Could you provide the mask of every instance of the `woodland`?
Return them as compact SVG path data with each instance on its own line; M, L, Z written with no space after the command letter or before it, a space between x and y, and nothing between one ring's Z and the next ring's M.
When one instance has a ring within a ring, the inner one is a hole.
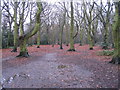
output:
M5 77L1 79L1 86L11 88L31 87L46 88L119 88L120 84L119 82L120 78L119 66L120 62L120 1L108 0L93 0L87 1L83 0L73 1L75 0L54 2L50 1L32 1L28 0L22 1L18 1L10 0L12 1L2 0L1 3L1 15L0 13L1 21L0 20L1 28L1 33L0 37L2 46L1 44L0 50L2 50L2 63L3 77ZM22 81L24 84L23 86Z

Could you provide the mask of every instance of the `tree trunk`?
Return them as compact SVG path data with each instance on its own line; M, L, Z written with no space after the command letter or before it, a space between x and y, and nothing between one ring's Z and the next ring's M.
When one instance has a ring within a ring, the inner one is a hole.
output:
M46 32L47 36L46 37L47 42L45 42L49 45L50 44L49 39L49 24L48 24Z
M73 23L74 19L73 13L74 15L73 8L73 2L71 0L71 21L70 34L70 49L67 51L75 51L74 44L73 32L74 30L74 21Z
M1 26L2 24L1 24L1 20L2 20L2 11L0 7L0 49L2 49L2 29L1 29ZM0 52L0 57L2 58L2 52ZM1 2L0 2L0 6L1 6ZM0 76L0 79L2 76ZM2 51L2 50L1 51ZM2 64L2 63L1 63ZM1 66L2 66L2 65ZM2 73L2 72L1 72Z
M55 32L53 30L52 41L52 47L54 47L55 41Z
M102 49L108 49L108 40L107 42L108 38L108 23L107 21L104 27L105 31L104 36L103 46Z
M12 51L10 52L17 52L18 40L18 26L19 25L15 24L14 29L14 46Z
M84 11L88 24L88 28L87 31L89 43L89 49L92 50L93 50L94 43L93 36L93 31L94 33L93 29L94 30L92 26L93 18L93 9L91 11L89 8L89 13L88 15L87 10L84 2L85 13ZM94 3L92 6L92 9L94 7ZM86 23L86 20L85 21Z
M88 38L89 36L89 49L92 50L93 50L93 46L94 46L92 37L89 33Z
M11 34L10 30L6 33L8 33L8 37L7 44L7 49L10 45L10 40Z
M17 52L17 48L18 40L18 30L17 17L17 2L15 2L14 17L15 21L14 19L14 47L12 51L10 52Z
M113 26L113 32L114 44L114 48L115 46L114 50L114 54L112 60L109 62L115 64L120 64L120 0L119 2L115 2L115 19L114 17L115 20Z
M64 10L63 14L63 17L61 25L63 26L61 26L60 39L60 49L63 49L62 45L63 41L63 32L66 21L66 10L65 10ZM64 7L64 8L65 9L65 1L64 3L63 1Z
M69 46L69 39L68 28L68 22L66 25L66 46Z
M83 29L79 30L81 31L80 34L80 46L82 46L83 34Z
M8 36L7 47L11 46L12 45L12 41L11 38L12 37L11 33L12 35L11 28L12 23L10 21L9 23L9 27Z
M57 42L57 44L60 45L60 41L58 37Z
M23 35L19 37L20 43L21 41L20 46L20 52L18 56L16 57L28 57L29 56L28 51L26 47L26 41L28 41L28 39L37 33L40 29L40 15L42 11L42 6L41 2L37 2L37 5L38 9L36 13L36 23L33 30L32 30L26 34Z
M20 44L20 54L17 57L28 57L29 56L26 45L27 39L25 39L23 38L23 39L21 37L20 42L22 43ZM21 39L22 39L22 40Z
M62 42L63 38L63 26L62 24L62 28L60 27L62 30L60 32L60 49L63 49L62 44L63 40Z
M37 42L37 48L40 48L40 30L38 31Z
M93 43L93 38L91 34L91 24L89 24L88 36L89 44L89 49L92 50L93 50L93 49L94 43L93 45L94 41Z
M61 28L60 37L60 49L63 49L62 45L63 41L63 31L65 23L65 14L64 12L63 19L62 26L59 28Z
M13 21L10 15L9 16L9 11L8 14L8 18L7 16L8 21L9 29L7 32L8 34L7 47L8 49L8 47L14 45L12 44L13 42L11 38L12 34L11 36L12 32L11 31L12 27L11 29L12 25L12 23ZM10 6L9 7L10 2L8 2L7 10L9 10Z
M32 29L32 22L33 24L32 19L32 15L33 3L35 2L30 2L30 29ZM31 39L30 37L28 41L30 46L32 46L34 43L32 37Z

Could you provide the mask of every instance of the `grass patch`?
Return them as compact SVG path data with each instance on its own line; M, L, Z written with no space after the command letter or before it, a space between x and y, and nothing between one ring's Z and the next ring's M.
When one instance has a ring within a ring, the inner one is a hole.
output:
M15 47L11 46L7 48L13 49Z
M60 65L59 64L58 69L62 69L68 67L65 65Z
M100 56L111 56L115 53L114 52L113 50L105 50L97 52L97 55Z

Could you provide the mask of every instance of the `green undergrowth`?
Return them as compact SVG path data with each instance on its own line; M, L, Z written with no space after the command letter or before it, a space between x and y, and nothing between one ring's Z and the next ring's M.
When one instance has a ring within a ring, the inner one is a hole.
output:
M98 51L97 54L99 56L112 56L114 54L114 50L104 50L102 51Z

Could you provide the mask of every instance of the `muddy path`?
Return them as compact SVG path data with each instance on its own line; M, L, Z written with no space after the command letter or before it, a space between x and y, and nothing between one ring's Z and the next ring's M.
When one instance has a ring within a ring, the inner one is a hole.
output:
M12 56L9 58L3 58L2 67L3 78L2 79L2 86L6 88L97 88L117 88L119 83L118 82L118 66L110 64L108 64L107 59L104 61L99 60L99 58L93 57L91 58L92 53L83 49L78 49L77 52L66 52L66 49L62 51L57 48L53 50L49 49L52 52L45 52L41 54L38 54L38 52L35 52L31 54L31 57L27 58L20 58L12 57Z

